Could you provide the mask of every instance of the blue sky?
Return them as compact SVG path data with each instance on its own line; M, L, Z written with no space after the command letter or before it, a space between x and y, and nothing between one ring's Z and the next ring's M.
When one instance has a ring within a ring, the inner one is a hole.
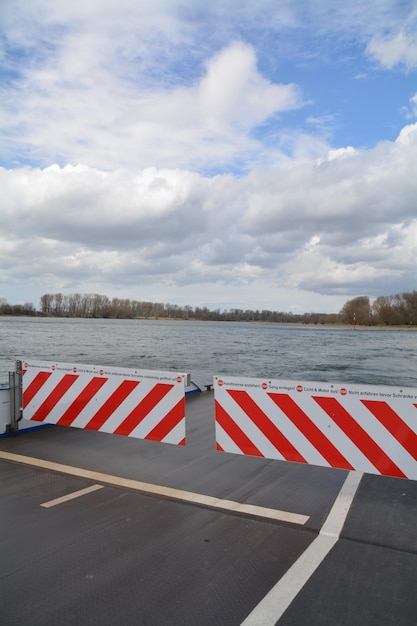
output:
M32 302L37 306L42 293L93 293L214 308L263 308L292 311L337 312L347 299L365 294L371 298L417 289L417 4L413 1L376 0L343 2L291 0L224 1L182 0L108 0L3 0L0 9L1 56L0 233L0 296L12 303Z

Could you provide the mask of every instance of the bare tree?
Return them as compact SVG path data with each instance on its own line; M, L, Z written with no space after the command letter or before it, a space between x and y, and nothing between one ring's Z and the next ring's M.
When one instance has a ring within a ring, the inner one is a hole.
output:
M353 325L355 322L360 325L369 325L371 321L371 310L369 297L365 296L360 296L350 300L345 303L340 312L341 319L344 323Z

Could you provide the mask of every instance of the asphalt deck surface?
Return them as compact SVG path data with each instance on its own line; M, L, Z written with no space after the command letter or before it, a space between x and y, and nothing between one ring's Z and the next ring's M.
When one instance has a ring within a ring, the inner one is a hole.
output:
M187 396L187 446L181 447L71 428L53 426L0 438L0 624L5 626L88 625L240 625L317 537L349 473L345 471L222 453L215 451L213 391ZM259 624L338 626L417 626L417 481L363 475L338 540L277 621L271 615ZM149 494L102 478L103 474L307 516L304 524L266 519L261 514L251 515L158 494ZM99 473L99 479L65 473L56 467L34 467L28 457ZM94 489L75 498L47 505L53 500L95 485ZM3 452L27 458L4 459Z

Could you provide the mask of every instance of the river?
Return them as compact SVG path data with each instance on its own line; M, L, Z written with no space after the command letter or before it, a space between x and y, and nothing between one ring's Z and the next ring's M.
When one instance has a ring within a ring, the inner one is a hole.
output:
M410 331L357 328L335 328L311 325L305 326L278 325L264 323L151 320L121 320L14 317L2 316L0 320L0 384L7 384L9 371L14 370L16 358L137 368L189 372L193 381L201 387L211 382L213 375L235 375L309 381L372 384L417 387L417 332Z

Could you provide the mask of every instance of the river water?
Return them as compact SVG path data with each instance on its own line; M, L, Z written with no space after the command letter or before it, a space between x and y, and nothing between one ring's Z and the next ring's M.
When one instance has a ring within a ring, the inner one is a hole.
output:
M16 358L135 368L189 372L193 381L201 387L211 382L213 375L233 375L306 381L372 384L417 387L417 332L410 331L342 328L332 328L320 326L297 326L256 323L153 320L118 320L12 317L2 316L0 320L0 384L7 384L9 371L14 370Z

